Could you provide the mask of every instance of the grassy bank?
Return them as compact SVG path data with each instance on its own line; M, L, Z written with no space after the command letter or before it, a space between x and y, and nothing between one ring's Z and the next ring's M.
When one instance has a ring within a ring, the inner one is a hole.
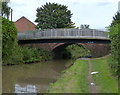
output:
M92 62L92 71L96 71L99 72L97 75L93 75L93 78L95 82L95 84L99 86L99 92L102 93L117 93L118 91L118 82L117 78L113 77L113 73L111 72L112 70L110 67L110 63L109 63L111 59L111 56L108 56L106 57L92 60L91 64Z
M88 93L89 89L88 88L87 76L88 74L88 62L85 60L77 60L73 66L72 66L68 69L64 71L62 75L58 80L58 81L50 85L50 86L47 92L50 93Z
M54 83L50 84L50 85L47 91L49 93L90 93L89 86L90 83L87 82L89 82L88 79L88 60L80 60L80 59L76 61L75 64L63 72L60 78ZM92 75L93 77L93 81L94 79L95 85L99 86L98 87L98 93L118 93L118 81L116 77L112 75L114 75L114 72L113 74L112 70L110 66L111 63L109 63L111 59L111 56L107 56L103 58L92 59L91 61L92 67L92 71L96 71L100 73L96 74L97 75Z

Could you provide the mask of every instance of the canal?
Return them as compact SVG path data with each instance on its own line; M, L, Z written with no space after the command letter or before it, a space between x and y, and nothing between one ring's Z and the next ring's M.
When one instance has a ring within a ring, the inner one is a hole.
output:
M2 71L2 92L5 93L44 93L47 89L48 88L50 83L54 83L58 78L61 74L61 72L67 68L68 64L72 64L73 61L71 60L53 60L51 61L43 62L39 63L29 64L23 64L11 66L3 66Z

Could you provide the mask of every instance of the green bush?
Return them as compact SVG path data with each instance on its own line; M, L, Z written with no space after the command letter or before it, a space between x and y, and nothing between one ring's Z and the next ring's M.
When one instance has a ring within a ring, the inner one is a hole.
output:
M111 69L111 71L114 77L115 76L117 75L118 65L118 61L116 61L111 55L109 58L108 56L107 62L108 62Z
M120 39L120 33L118 32L120 28L119 26L118 28L119 24L116 24L110 27L110 32L111 46L112 60L110 63L110 65L113 71L114 74L115 72L118 76L119 72L118 66L120 65L120 56L119 58L120 54L120 42L119 37Z
M65 59L71 59L72 57L71 51L67 49L64 49L63 52L62 57Z
M110 34L111 44L111 50L113 61L111 64L111 68L112 68L114 72L116 72L117 75L120 76L119 74L120 70L119 66L120 68L120 13L118 12L113 18L113 20L109 28L110 33L108 34Z
M51 52L43 50L44 49L30 48L24 47L23 50L23 56L24 54L23 61L25 63L35 62L42 61L47 61L53 58L51 57L53 56Z
M69 45L66 49L65 48L64 55L68 56L68 58L76 59L77 58L84 56L89 55L89 50L88 50L84 47L82 45L76 44L71 44L73 45Z
M3 65L8 64L13 64L20 63L22 60L22 53L20 48L17 43L17 30L13 22L10 21L2 17L2 53Z
M38 61L38 58L36 54L37 54L36 51L36 49L27 48L23 48L23 54L24 58L23 56L23 62L33 62Z
M10 64L26 63L27 61L27 63L31 62L46 61L52 59L52 55L53 57L52 53L41 49L32 48L28 48L24 47L24 48L19 46L18 44L17 35L17 30L13 22L10 21L2 17L2 51L3 65Z

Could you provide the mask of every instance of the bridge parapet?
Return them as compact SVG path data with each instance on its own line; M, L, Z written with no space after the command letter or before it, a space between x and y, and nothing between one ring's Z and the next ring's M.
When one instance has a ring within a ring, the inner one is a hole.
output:
M94 29L47 29L45 30L38 30L31 32L18 33L18 40L22 40L35 39L50 39L59 38L57 39L61 38L64 39L68 38L67 39L69 38L80 39L84 38L89 39L109 39L109 37L106 33L105 35L105 31L98 30Z

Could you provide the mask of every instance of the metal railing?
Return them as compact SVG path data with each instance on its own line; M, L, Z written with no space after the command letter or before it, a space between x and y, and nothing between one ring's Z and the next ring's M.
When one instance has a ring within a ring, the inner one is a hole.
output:
M45 30L37 30L33 31L29 32L31 31L26 32L22 32L18 33L18 40L22 40L33 39L44 39L51 38L49 39L56 38L98 38L103 39L101 38L108 39L109 39L109 37L105 32L105 31L98 30L94 29L47 29Z

